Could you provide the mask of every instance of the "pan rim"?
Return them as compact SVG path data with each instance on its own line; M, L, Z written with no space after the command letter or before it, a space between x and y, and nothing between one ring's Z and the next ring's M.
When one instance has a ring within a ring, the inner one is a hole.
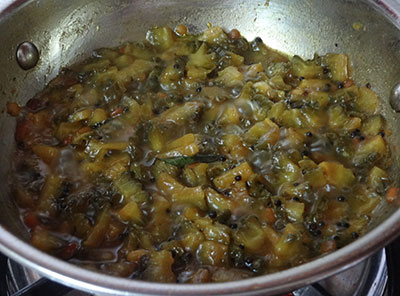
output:
M382 223L354 242L332 253L295 267L275 273L234 282L220 283L190 284L173 284L155 283L115 277L84 269L66 262L40 251L17 237L0 225L0 251L15 261L32 268L54 280L82 290L113 295L144 294L201 295L218 294L248 294L264 292L273 293L285 292L316 281L353 266L371 254L379 248L393 240L396 236L400 229L400 208ZM0 12L0 18L7 18L30 1L26 0L10 1L10 5ZM371 0L377 5L388 12L388 8L379 0Z

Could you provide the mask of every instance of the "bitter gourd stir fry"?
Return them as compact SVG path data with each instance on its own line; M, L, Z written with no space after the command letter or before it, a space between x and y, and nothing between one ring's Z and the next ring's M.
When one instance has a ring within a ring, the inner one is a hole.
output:
M329 54L306 61L298 56L287 57L268 48L259 37L249 43L236 29L226 33L219 27L209 27L199 35L189 34L185 26L179 25L174 31L165 27L149 29L144 42L126 43L116 48L96 50L90 59L65 69L42 91L21 108L11 102L8 112L18 117L15 137L17 145L12 182L13 194L21 210L21 216L31 234L31 243L37 248L75 264L109 274L151 281L192 283L229 281L272 272L295 266L342 247L363 234L374 210L391 185L386 171L390 164L385 119L380 115L378 97L369 84L359 87L352 81L349 57L344 54Z

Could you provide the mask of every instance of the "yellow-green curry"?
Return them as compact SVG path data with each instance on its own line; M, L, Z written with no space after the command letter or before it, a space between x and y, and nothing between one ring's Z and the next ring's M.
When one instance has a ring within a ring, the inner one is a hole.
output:
M350 243L365 231L373 210L381 201L391 183L386 171L390 164L389 149L385 139L389 132L380 113L378 97L369 84L359 87L352 81L349 57L344 54L329 54L305 61L297 55L289 58L270 49L258 38L249 43L236 29L226 34L220 27L210 27L199 35L189 34L181 24L174 31L165 27L151 28L143 42L127 43L116 48L96 50L90 59L65 69L41 92L21 108L9 102L8 112L17 117L16 154L11 183L14 196L21 210L21 217L31 233L31 243L37 248L75 264L109 274L150 281L189 283L230 281L277 271L301 264Z

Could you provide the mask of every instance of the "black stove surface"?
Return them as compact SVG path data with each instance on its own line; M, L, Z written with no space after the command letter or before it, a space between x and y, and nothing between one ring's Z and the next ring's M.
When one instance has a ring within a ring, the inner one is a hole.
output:
M400 239L398 239L372 256L350 269L324 280L288 293L283 296L400 296ZM92 294L79 291L60 284L43 277L31 270L24 267L4 256L0 254L0 296L40 296L44 295L61 296L87 296Z

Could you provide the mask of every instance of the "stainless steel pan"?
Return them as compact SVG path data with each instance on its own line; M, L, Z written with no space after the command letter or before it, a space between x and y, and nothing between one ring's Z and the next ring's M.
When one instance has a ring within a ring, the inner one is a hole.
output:
M90 54L94 48L117 46L122 41L143 39L146 30L155 25L167 25L186 24L192 32L203 30L208 22L230 29L237 28L249 39L259 36L271 47L288 53L311 57L313 53L344 52L350 54L355 71L353 75L356 81L362 84L369 82L380 95L383 109L393 134L390 138L393 143L393 177L398 181L400 162L400 143L399 116L390 108L389 97L392 89L400 80L400 32L398 20L400 12L400 3L395 0L390 1L322 0L162 0L67 0L56 0L14 1L9 5L2 0L0 15L0 110L4 110L5 103L10 100L23 104L55 76L61 67L77 61ZM283 292L314 282L353 265L391 241L400 232L400 211L383 203L376 211L367 234L348 246L311 262L285 271L241 281L227 283L192 285L163 284L142 282L103 275L68 264L41 252L27 244L28 235L19 218L6 182L13 147L14 119L8 117L4 111L0 115L0 209L0 250L10 257L34 269L53 279L87 291L115 295L152 294L195 295L218 294L263 295ZM32 41L40 51L40 62L30 71L21 70L16 61L16 48L22 41Z

